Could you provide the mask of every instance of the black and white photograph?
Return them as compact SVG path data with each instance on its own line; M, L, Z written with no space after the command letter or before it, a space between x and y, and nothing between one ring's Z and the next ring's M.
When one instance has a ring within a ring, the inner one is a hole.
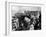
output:
M46 0L0 0L0 37L46 37Z
M29 6L12 6L11 9L11 13L12 21L11 19L12 23L12 30L15 31L21 31L34 30L41 30L41 7Z

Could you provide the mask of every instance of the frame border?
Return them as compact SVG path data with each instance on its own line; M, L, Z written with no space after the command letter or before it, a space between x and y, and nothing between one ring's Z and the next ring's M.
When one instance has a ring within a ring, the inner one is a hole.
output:
M25 4L36 5L43 5L45 4L41 4L37 3L38 4L34 3L26 3L14 2L9 2L5 1L5 35L7 36L8 35L7 32L8 31L7 28L9 25L7 27L7 6L8 8L7 3L10 5L11 3L15 4L13 3L20 4ZM8 10L8 12L9 12L9 11ZM10 29L10 28L9 27L9 29Z

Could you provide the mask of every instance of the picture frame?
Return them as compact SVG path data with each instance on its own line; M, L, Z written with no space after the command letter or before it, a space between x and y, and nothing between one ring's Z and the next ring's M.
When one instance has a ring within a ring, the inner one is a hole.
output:
M42 18L43 18L43 13L44 12L43 9L44 9L44 7L43 4L36 4L36 3L19 3L19 2L5 2L5 16L6 18L5 19L6 21L5 21L5 35L12 34L13 35L17 33L18 34L18 33L21 33L22 34L24 32L28 33L29 32L29 33L31 32L31 33L34 32L35 33L35 31L38 32L44 31L44 28L43 28L43 19ZM30 31L22 31L22 32L21 31L14 31L12 30L12 25L11 25L12 23L11 23L11 19L13 18L11 17L12 15L11 15L11 12L12 10L14 11L14 9L16 10L15 6L19 6L20 7L20 6L24 6L25 7L25 6L31 7L31 11L33 11L33 8L34 8L34 11L35 11L35 7L37 11L39 11L39 9L37 9L37 7L40 7L40 11L41 11L41 30L30 30ZM12 9L13 6L13 9ZM34 7L32 8L32 7Z

